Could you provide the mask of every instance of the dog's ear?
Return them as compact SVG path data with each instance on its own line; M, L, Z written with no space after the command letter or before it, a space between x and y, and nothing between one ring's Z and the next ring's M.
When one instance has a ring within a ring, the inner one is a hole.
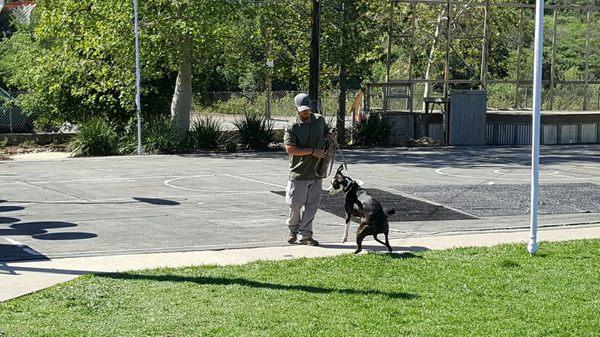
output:
M343 164L341 164L337 170L337 172L338 174L342 172L344 168Z

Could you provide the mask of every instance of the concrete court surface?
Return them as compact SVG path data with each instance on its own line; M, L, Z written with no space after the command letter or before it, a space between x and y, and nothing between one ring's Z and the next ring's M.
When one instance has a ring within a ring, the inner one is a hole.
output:
M287 207L278 192L284 191L287 180L288 159L284 152L258 153L109 157L38 161L0 161L0 262L25 260L167 252L201 251L240 248L285 246ZM477 209L488 199L509 200L514 197L512 188L493 188L506 185L522 187L529 183L530 148L526 147L449 147L445 148L393 148L344 151L350 176L365 182L364 186L447 210L474 218L469 220L449 220L425 217L417 221L392 222L390 236L395 239L501 231L525 231L530 220L527 212L506 212L496 209L487 216L486 210ZM597 228L600 224L600 158L600 145L579 145L575 146L544 146L541 151L541 186L561 186L552 193L553 204L584 205L580 207L550 209L540 216L540 226L550 228ZM315 237L323 243L336 243L341 239L343 219L328 211L320 211L315 222ZM487 187L474 197L463 192L483 186ZM569 197L561 198L561 190ZM432 195L431 191L445 191Z

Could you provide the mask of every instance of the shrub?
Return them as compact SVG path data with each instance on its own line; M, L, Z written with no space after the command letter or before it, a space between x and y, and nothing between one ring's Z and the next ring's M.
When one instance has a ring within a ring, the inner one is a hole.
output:
M118 145L118 138L112 125L104 119L98 117L94 117L85 121L80 124L78 133L75 135L69 144L69 150L73 152L73 156L98 156L111 155L117 153Z
M360 121L353 126L353 138L354 144L365 146L379 146L388 144L391 132L392 125L388 118L377 115L372 115L367 118Z
M192 131L189 136L189 143L191 147L209 150L214 150L220 145L221 139L221 130L219 121L210 116L206 116L198 120L193 123Z
M143 137L144 142L143 144L144 152L149 153L171 153L178 149L183 142L180 136L177 135L173 127L172 119L168 116L158 116L148 120L143 131L146 134Z
M172 153L185 144L185 139L177 135L173 128L173 124L169 116L150 116L142 122L142 151L145 153ZM121 153L132 154L137 152L137 126L135 118L132 118L127 124L124 131L125 135L121 140Z
M239 142L245 149L260 150L267 149L269 145L274 141L275 137L273 130L273 123L268 120L263 116L246 114L243 118L235 120L234 125L239 129Z
M237 137L229 137L231 138L227 138L223 143L223 145L225 149L225 151L232 153L237 151L238 144Z

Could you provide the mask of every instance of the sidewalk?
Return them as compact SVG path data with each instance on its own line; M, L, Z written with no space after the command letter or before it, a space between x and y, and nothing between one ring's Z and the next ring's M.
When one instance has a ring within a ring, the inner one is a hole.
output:
M196 265L223 265L242 264L262 260L281 260L305 257L315 257L332 256L351 253L355 248L353 243L343 244L322 242L320 247L311 247L295 245L279 247L172 253L127 255L95 257L69 258L52 260L8 263L0 263L0 302L28 294L57 284L71 280L88 273L119 272L142 269L165 267L178 267ZM504 243L526 243L529 235L528 231L508 231L501 232L421 237L389 240L395 252L415 251L445 249L459 247L474 247L491 246ZM538 233L538 241L560 241L582 239L600 238L600 226L572 228L542 228ZM382 250L377 243L365 240L366 252L373 249ZM544 247L542 243L539 250L543 252Z

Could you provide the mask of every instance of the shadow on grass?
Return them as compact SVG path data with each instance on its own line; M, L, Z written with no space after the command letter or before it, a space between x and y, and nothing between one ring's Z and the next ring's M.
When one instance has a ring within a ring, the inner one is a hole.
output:
M394 259L406 259L413 258L422 259L423 257L419 255L416 255L410 252L405 252L401 253L395 253L389 254L390 257Z
M349 289L339 288L341 289L301 285L291 285L279 284L255 281L242 278L201 277L197 277L170 275L150 275L122 273L110 273L108 274L99 274L96 276L114 279L127 280L145 280L163 282L188 282L203 285L215 285L220 286L237 285L261 289L267 289L293 291L300 291L318 294L334 294L336 293L349 295L384 296L394 299L414 299L419 295L402 292L389 292L374 290L367 290Z
M426 247L420 246L391 246L394 250L390 255L404 255L402 254L407 253L415 257L419 257L415 255L409 253L411 252L418 252L430 250ZM335 249L346 249L353 252L356 248L356 244L343 244L327 243L323 243L319 245L320 248ZM364 252L388 252L387 247L379 244L375 245L367 244L363 244L362 247ZM395 251L400 251L401 253L393 252Z

